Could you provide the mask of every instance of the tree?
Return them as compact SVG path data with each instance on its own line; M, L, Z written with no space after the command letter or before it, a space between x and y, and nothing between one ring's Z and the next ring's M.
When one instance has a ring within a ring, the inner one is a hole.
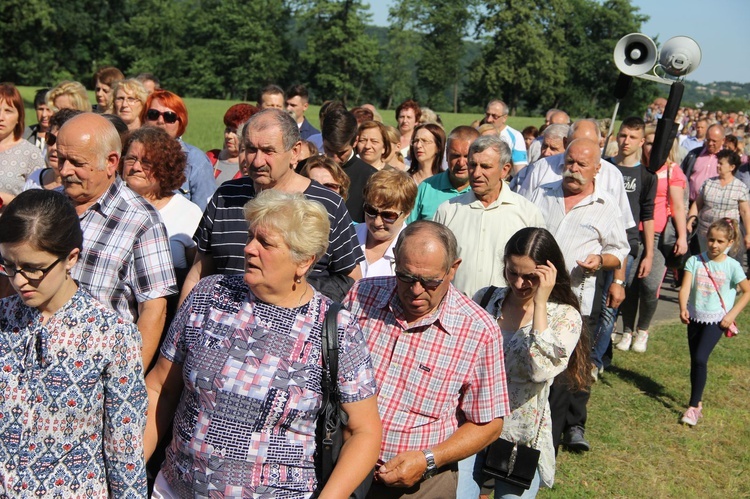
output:
M306 47L301 53L300 57L310 76L309 79L317 93L328 98L338 98L345 102L359 99L364 86L370 82L379 67L377 42L373 37L366 34L365 29L369 16L360 0L313 0L302 5L300 11L303 33L306 39Z

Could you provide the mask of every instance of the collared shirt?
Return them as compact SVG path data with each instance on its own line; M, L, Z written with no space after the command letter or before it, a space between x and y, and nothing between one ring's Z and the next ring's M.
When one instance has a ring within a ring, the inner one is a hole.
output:
M610 254L616 257L622 264L630 249L617 204L608 194L595 186L594 193L582 200L568 212L565 211L565 201L561 181L545 185L535 191L532 200L543 213L547 228L555 238L565 258L566 267L571 276L571 287L580 300L582 315L589 315L592 309L596 279L595 274L585 275L577 260L584 260L589 254Z
M415 221L424 219L431 220L440 204L470 189L468 184L460 191L454 188L450 181L449 173L445 171L426 179L420 183L414 208L407 219L407 223L411 223Z
M182 365L184 387L174 421L174 437L168 449L162 471L170 486L181 497L310 497L317 485L314 461L316 421L323 402L321 382L323 374L321 347L322 324L331 301L316 291L310 303L294 308L282 308L263 302L253 295L241 276L211 276L200 281L186 300L174 319L161 350L167 360ZM337 316L339 350L338 385L343 405L375 396L377 390L371 361L362 331L351 314L343 309Z
M686 136L680 144L683 147L688 151L700 147L704 145L704 141L696 138L692 136Z
M403 224L397 235L392 240L382 257L376 261L372 262L368 262L366 257L359 263L362 273L362 277L369 277L390 276L394 275L394 264L395 260L394 249L400 233L407 226ZM362 252L366 255L366 240L368 232L367 223L358 224L355 228Z
M359 280L351 290L343 304L357 317L366 337L372 358L379 390L378 405L383 428L380 458L387 461L401 452L431 448L449 438L459 426L458 408L466 419L479 425L510 414L500 332L497 323L477 305L451 285L442 302L433 313L409 325L397 294L395 276Z
M143 452L143 433L146 424L147 396L142 363L140 334L135 326L101 304L81 288L43 324L38 310L24 305L17 295L0 301L0 395L0 497L121 498L144 498L147 492L146 473Z
M512 235L523 227L545 227L544 220L540 211L529 201L511 190L504 181L498 199L486 208L471 190L441 204L434 216L434 220L447 226L454 234L458 242L458 255L462 260L453 282L457 288L468 296L472 296L480 288L491 285L505 286L503 258L506 244Z
M528 199L532 199L534 192L538 190L540 186L553 183L562 179L562 173L564 169L564 153L542 158L523 170L520 175L513 179L511 186L514 191ZM624 186L624 179L618 168L602 158L600 170L595 178L601 190L607 192L617 203L623 218L623 224L626 229L636 226Z
M79 217L84 238L82 251L78 261L71 271L71 275L98 300L112 308L128 320L137 321L139 303L167 296L178 292L172 258L166 230L156 209L144 199L131 191L121 180L117 179L101 197Z
M708 153L705 149L696 157L692 171L689 178L689 197L690 201L694 201L698 196L705 181L717 175L717 169L718 161L716 155Z

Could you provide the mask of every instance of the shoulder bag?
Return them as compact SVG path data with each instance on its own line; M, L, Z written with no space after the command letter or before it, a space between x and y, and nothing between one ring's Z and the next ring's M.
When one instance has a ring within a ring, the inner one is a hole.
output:
M712 275L702 254L700 254L699 257L705 269L708 276L716 290L723 310L726 315L728 312L720 292L720 290ZM733 337L739 334L739 329L734 321L729 327L724 330L725 336L729 337Z

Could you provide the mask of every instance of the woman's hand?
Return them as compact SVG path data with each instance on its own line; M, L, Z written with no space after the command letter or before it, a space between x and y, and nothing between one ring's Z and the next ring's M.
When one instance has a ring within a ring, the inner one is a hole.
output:
M554 287L556 280L557 271L554 265L547 259L547 265L537 265L535 272L539 280L539 285L534 297L535 304L546 303Z
M674 256L680 256L686 254L688 250L687 237L678 237L675 245L673 249Z

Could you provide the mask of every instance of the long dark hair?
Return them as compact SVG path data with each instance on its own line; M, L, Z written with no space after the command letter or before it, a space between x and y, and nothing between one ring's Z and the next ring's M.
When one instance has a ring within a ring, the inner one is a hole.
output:
M526 256L530 258L538 265L546 265L549 260L557 270L556 281L549 298L549 302L569 305L580 313L580 304L571 287L570 275L566 269L565 261L559 246L550 232L544 228L529 227L518 230L508 241L505 248L505 265L510 256ZM572 389L576 391L587 388L590 384L591 378L590 341L586 323L582 321L582 329L579 341L570 357L566 371L568 381Z

